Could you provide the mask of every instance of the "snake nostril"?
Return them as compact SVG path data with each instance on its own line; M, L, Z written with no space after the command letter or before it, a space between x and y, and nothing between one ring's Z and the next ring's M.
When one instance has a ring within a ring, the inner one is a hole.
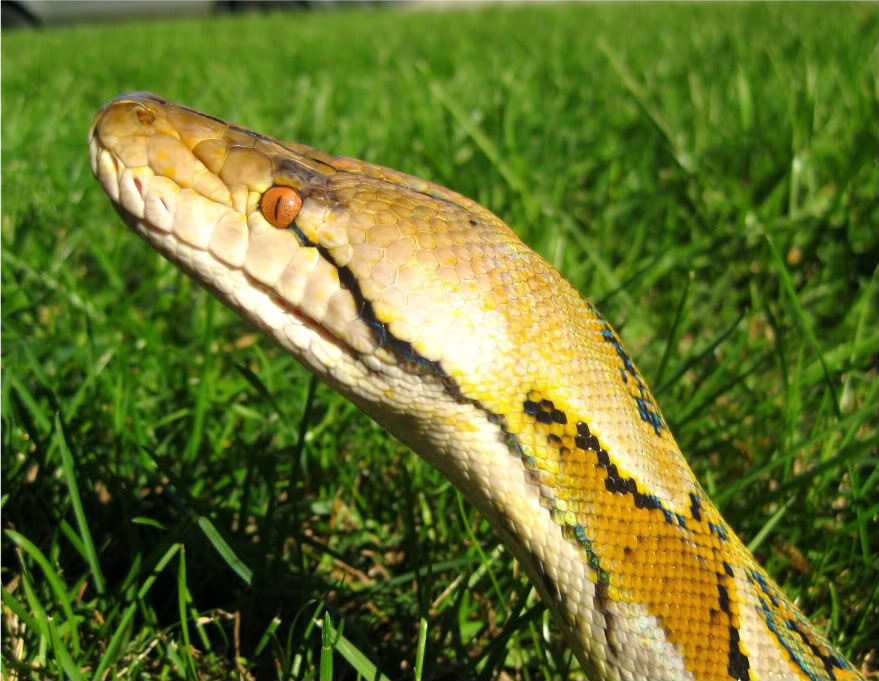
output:
M145 109L139 109L136 113L137 118L142 124L147 125L151 125L155 120L156 116L151 112Z
M272 225L280 229L286 229L293 223L302 206L302 199L298 192L289 186L275 185L264 192L260 200L260 211L264 218Z
M135 177L133 180L134 185L141 197L143 197L144 192L142 183L139 178Z

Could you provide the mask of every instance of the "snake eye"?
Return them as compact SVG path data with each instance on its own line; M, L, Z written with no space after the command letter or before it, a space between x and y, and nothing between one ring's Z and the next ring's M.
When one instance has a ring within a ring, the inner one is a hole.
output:
M280 229L285 229L290 226L298 214L302 206L302 200L299 194L292 187L276 185L264 192L260 200L260 210L264 218L272 225Z

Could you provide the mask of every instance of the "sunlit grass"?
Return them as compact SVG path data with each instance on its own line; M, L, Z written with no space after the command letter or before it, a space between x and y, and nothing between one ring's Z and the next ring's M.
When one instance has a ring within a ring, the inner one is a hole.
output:
M12 678L267 678L410 678L557 678L580 675L522 574L482 520L437 473L153 253L124 228L88 171L84 136L94 108L123 90L146 89L261 131L422 175L473 197L499 215L604 310L651 384L686 456L730 523L799 605L859 665L879 640L877 601L877 262L877 19L875 5L787 5L462 7L447 11L361 10L127 24L2 35L2 347L3 675Z

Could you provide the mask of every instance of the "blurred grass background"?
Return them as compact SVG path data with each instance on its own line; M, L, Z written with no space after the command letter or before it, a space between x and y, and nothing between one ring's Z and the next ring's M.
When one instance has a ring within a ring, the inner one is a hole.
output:
M94 109L123 90L146 89L256 130L419 174L471 196L499 215L603 310L638 362L697 475L730 522L782 586L860 668L874 670L877 657L877 269L879 246L876 4L694 5L406 6L130 23L2 34L2 670L4 678L356 678L557 678L582 676L526 582L485 524L438 474L129 234L89 173L84 138Z

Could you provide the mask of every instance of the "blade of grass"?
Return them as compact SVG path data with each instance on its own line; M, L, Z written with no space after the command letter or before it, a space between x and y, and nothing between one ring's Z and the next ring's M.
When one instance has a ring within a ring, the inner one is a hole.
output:
M336 650L344 659L350 663L362 678L372 681L389 681L388 677L381 673L376 665L349 640L341 633L341 629L335 629L327 613L323 621L318 621L317 625L321 627L325 647ZM322 648L321 663L323 665L324 656ZM327 679L332 679L331 675Z
M54 442L60 452L62 463L62 469L67 487L71 506L75 517L86 559L94 581L95 588L98 594L104 594L106 587L104 577L102 573L89 526L79 493L75 472L73 457L69 448L65 430L59 414L55 413Z
M42 623L38 624L37 620L29 613L24 605L12 594L4 586L0 590L0 598L2 598L2 603L8 607L25 625L29 629L36 632L39 631Z
M760 530L747 545L749 550L753 553L757 551L765 539L777 525L784 515L795 501L797 497L792 497L771 516Z
M10 530L5 530L5 534L38 565L50 586L64 615L71 638L74 650L74 654L78 656L80 652L80 644L77 619L73 611L67 590L53 567L40 549L29 540L17 532ZM43 616L47 615L43 611Z
M782 287L789 301L793 312L803 333L817 356L823 370L826 384L832 398L832 405L838 419L842 418L835 386L824 358L824 354L815 335L811 325L807 319L802 305L797 294L788 269L781 254L768 230L763 229L763 235L770 249L774 263L776 267Z
M747 311L742 311L733 323L725 329L710 343L706 347L689 358L666 382L662 384L654 391L654 395L657 396L677 382L689 369L705 359L708 356L725 340L731 335L747 313Z
M199 676L196 670L196 665L193 659L189 630L187 612L187 605L191 601L187 584L185 553L185 546L181 545L178 555L177 592L178 612L184 647L183 656L187 678L195 681Z
M50 634L50 639L52 648L61 666L65 673L65 678L71 681L82 681L84 678L80 671L72 659L71 655L58 632L52 617L47 618L47 624Z
M416 649L416 654L414 674L415 681L422 681L424 659L426 648L428 625L427 619L421 616L419 623L419 631Z
M103 678L105 672L115 660L125 636L129 634L128 627L138 607L138 603L131 603L124 611L103 655L95 671L94 678L99 679ZM142 600L147 594L164 568L183 545L175 543L164 554L144 581L137 593L138 601Z
M251 585L253 575L253 571L241 560L206 516L199 516L197 520L197 524L219 554L227 564L246 584Z
M498 600L502 607L503 616L506 617L509 611L508 605L492 568L488 557L484 552L482 548L481 543L476 537L468 519L468 515L464 507L463 497L459 491L456 495L461 522L466 532L470 537L474 548L480 557L481 563L488 575Z
M533 189L529 187L522 177L516 173L510 165L504 161L502 155L484 132L465 112L454 99L447 94L445 88L433 77L426 71L422 62L416 62L416 67L421 71L423 76L429 78L429 89L433 95L467 133L477 146L485 155L511 188L519 194L525 208L526 218L529 222L534 221L539 214L539 205Z
M656 385L662 385L664 373L673 347L676 346L685 307L688 299L689 293L694 277L692 269L688 274L684 288L681 293L679 301L671 327L668 334L667 340L655 379Z
M214 322L216 303L214 298L208 297L204 304L205 312L202 333L202 353L203 361L199 373L199 382L190 435L183 456L184 461L191 462L196 456L201 445L208 406L214 387L214 353L211 348L214 337Z
M336 642L329 613L324 611L322 631L322 642L319 667L321 681L332 681L333 677L333 664L332 653Z

